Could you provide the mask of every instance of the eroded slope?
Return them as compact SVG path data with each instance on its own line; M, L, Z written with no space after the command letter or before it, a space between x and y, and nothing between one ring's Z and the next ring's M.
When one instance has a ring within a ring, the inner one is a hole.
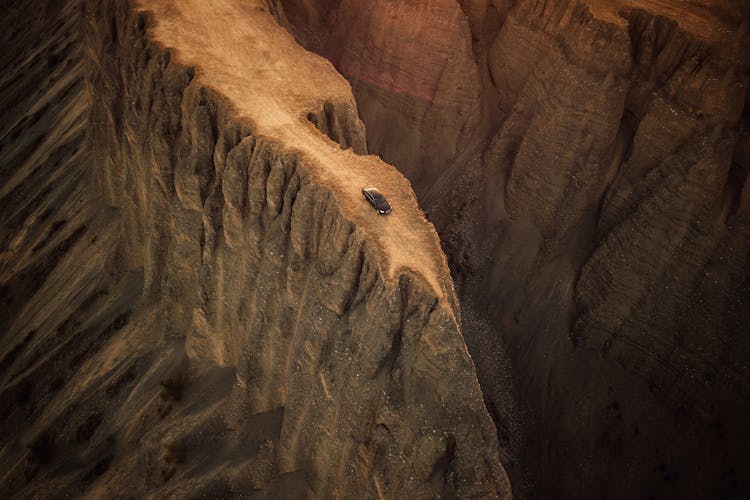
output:
M516 490L526 489L531 497L739 495L750 490L750 470L746 457L750 339L748 193L748 3L719 1L573 1L425 0L406 2L341 0L310 2L283 0L277 16L305 45L326 55L351 82L372 150L397 166L412 180L422 205L438 229L461 294L464 316L474 321L465 333L501 436L515 452L510 471ZM504 386L497 382L504 351L510 355L525 436L513 433ZM370 72L364 73L351 61L368 61Z
M73 55L48 61L78 85L64 100L50 91L49 121L37 126L43 138L65 133L83 144L76 161L46 162L46 150L37 144L29 152L17 153L31 134L11 133L13 161L3 162L4 207L19 221L4 238L2 366L2 495L18 497L75 495L313 497L360 496L365 497L510 496L509 485L498 459L495 430L488 415L458 326L456 298L434 230L421 216L407 181L375 157L360 156L325 137L309 120L345 146L364 152L363 134L348 87L327 63L299 49L259 3L199 2L70 2L38 24L39 31L17 30L20 60L46 61L37 56L69 44ZM360 188L374 183L389 195L395 211L389 218L378 217L361 198ZM16 10L10 22L22 27L37 5L30 1ZM9 101L33 84L19 79L2 86ZM43 224L68 205L76 215L75 223ZM32 177L36 168L55 184L48 191Z

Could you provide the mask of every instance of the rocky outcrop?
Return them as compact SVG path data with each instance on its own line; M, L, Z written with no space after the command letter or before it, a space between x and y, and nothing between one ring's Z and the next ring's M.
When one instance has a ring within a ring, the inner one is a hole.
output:
M440 122L427 118L441 108L386 85L359 93L360 78L323 43L316 47L295 23L295 2L281 2L286 18L302 42L328 56L351 81L367 131L370 150L397 164L413 183L423 207L437 227L460 291L465 317L480 318L464 331L501 436L511 451L510 471L515 491L533 497L737 495L750 490L750 472L740 444L747 441L748 386L748 255L746 139L748 68L747 8L734 2L528 1L455 2L467 16L451 18L462 27L443 31L455 50L472 42L470 55L449 57L451 72L476 76L480 115L468 128L464 116L475 116L476 103ZM415 24L401 15L379 31L349 30L349 47L363 46L360 57L392 61L411 54L393 48ZM468 129L472 138L448 152L427 151L409 135L392 138L381 117L394 115L425 135L444 138ZM508 353L521 418L507 413L506 391L494 383L505 364L487 352ZM430 60L436 67L446 59L425 37L424 49L399 66L416 74ZM342 4L329 9L328 19L371 19L364 4ZM344 28L309 24L319 41ZM525 436L508 434L508 422L521 420ZM436 2L409 2L410 9L428 8ZM428 111L412 113L420 105Z
M7 107L3 146L2 208L12 222L2 231L2 322L0 379L2 496L205 496L417 498L456 497L510 497L510 489L498 457L495 429L487 412L458 323L458 305L435 231L421 216L407 180L365 151L364 132L346 83L327 64L296 46L260 3L226 2L209 5L197 2L69 2L54 5L29 28L5 31L8 44L24 49L2 61L20 76L3 81L2 101L9 102L48 72L51 76L25 104ZM390 218L379 218L361 198L360 188L369 182L383 187L395 208ZM26 1L5 18L9 26L22 26L37 4ZM228 19L237 20L236 31L216 28Z

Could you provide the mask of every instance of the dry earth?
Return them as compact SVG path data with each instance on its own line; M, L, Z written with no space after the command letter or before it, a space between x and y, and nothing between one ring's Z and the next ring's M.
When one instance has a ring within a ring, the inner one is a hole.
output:
M498 456L497 437L461 333L455 293L435 230L423 217L408 181L392 167L366 153L364 133L348 83L327 62L299 47L260 1L74 1L17 1L3 8L2 103L0 206L5 220L0 235L0 497L134 497L365 498L510 497L510 486ZM395 210L389 217L378 216L361 196L361 187L376 184L388 195Z

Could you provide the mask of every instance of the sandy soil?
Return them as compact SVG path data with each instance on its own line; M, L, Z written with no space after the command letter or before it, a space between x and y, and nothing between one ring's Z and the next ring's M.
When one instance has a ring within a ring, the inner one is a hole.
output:
M408 181L391 166L372 156L358 156L350 150L343 151L324 136L305 119L309 112L320 109L325 102L334 102L351 93L348 84L327 61L305 51L276 22L259 0L157 0L140 2L141 9L153 12L155 23L152 30L155 39L168 47L180 47L176 55L181 63L195 67L197 77L206 85L216 90L234 104L240 117L253 117L255 133L297 148L311 163L312 170L334 189L339 203L358 226L373 235L383 250L389 277L394 277L399 267L411 268L423 274L441 297L453 298L455 291L446 289L444 283L450 283L447 267L435 231L422 215ZM371 185L378 187L390 201L394 211L387 217L377 216L362 197L361 188Z

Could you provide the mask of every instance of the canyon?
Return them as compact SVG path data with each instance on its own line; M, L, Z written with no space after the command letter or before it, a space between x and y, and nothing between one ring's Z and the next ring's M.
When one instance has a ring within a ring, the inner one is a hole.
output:
M747 460L750 359L750 184L748 80L750 6L743 2L434 0L400 2L345 0L278 0L275 14L303 46L328 58L350 82L366 129L368 147L408 176L424 210L439 232L460 296L466 341L477 365L479 379L498 430L515 493L544 498L736 497L750 488Z
M750 494L750 211L750 5L741 0L368 0L17 0L4 7L0 83L0 404L0 497L447 498L737 498ZM394 213L379 217L360 194L370 184L387 194Z

